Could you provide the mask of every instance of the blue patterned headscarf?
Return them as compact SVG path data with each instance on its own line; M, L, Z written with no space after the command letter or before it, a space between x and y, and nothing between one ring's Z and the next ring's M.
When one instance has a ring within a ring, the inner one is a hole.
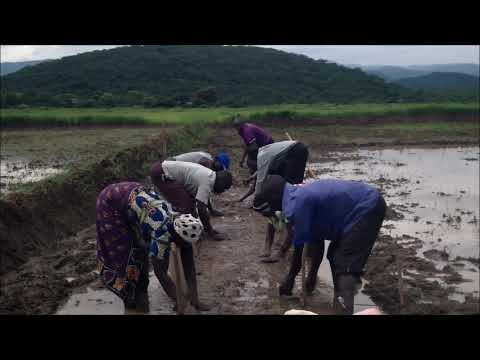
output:
M218 160L220 161L223 166L224 170L228 170L230 166L230 159L227 153L223 152L217 155Z

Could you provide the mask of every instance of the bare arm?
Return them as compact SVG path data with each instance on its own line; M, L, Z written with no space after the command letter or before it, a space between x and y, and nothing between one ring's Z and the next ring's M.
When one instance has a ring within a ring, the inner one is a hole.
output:
M214 230L210 222L210 218L208 214L207 208L208 206L199 201L196 201L197 205L198 213L200 219L204 227L206 233L214 240L219 241L224 240L224 238L218 231Z
M168 274L168 260L161 260L155 257L151 257L154 272L162 287L169 297L176 303L176 288L175 284Z
M211 225L210 220L207 209L207 205L206 205L199 201L196 201L198 212L199 217L204 227L206 233L210 235L213 235L214 231Z
M256 179L257 175L257 171L258 172L257 170L255 173L251 175L248 179L244 181L244 184L247 185L252 181Z
M214 216L223 216L224 214L224 213L214 208L210 200L209 199L208 206L208 210L209 210L211 215Z
M243 195L238 201L238 202L242 202L247 198L252 195L255 191L255 183L253 183L250 187L246 194Z
M245 161L245 159L247 155L248 151L247 152L247 147L245 146L244 150L240 163L240 167L243 167L243 165Z
M288 274L286 276L279 289L279 295L292 295L292 290L294 286L294 282L297 275L301 271L302 261L303 245L295 246Z

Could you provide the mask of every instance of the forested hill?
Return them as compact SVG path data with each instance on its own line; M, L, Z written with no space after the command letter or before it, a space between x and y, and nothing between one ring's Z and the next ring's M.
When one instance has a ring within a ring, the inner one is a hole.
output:
M394 80L398 83L404 86L419 89L431 91L438 91L445 90L454 91L477 92L479 91L479 77L465 74L455 73L447 73L437 72L422 76Z
M34 61L10 62L1 62L0 65L0 75L5 75L18 71L23 68L30 66L35 65L48 60L36 60Z
M452 99L475 99L478 101L480 94L480 81L479 77L460 73L449 73L435 72L427 75L395 80L395 82L401 85L412 89L426 91L430 93L434 93L449 97Z
M352 69L324 61L272 49L248 46L184 46L131 46L85 53L39 64L2 77L2 106L35 105L62 106L116 106L121 105L170 106L212 106L216 105L237 106L293 103L337 102L341 103L368 102L421 101L427 97L422 92L405 88L396 84L388 84L382 79L369 75L358 69Z

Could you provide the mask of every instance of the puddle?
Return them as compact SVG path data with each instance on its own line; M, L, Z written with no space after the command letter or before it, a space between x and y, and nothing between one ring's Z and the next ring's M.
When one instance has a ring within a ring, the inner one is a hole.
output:
M324 255L322 262L319 269L318 276L319 281L324 285L326 285L321 288L327 287L330 291L329 295L333 300L333 281L330 267L329 262L327 258L328 248L330 244L330 241L326 241ZM368 295L363 293L363 289L368 282L364 280L361 288L357 294L354 299L354 313L376 306L372 299Z
M68 301L57 310L56 315L122 315L127 314L131 315L140 314L174 315L173 304L161 287L153 272L150 273L149 296L148 300L149 308L146 312L138 311L128 311L124 310L123 301L107 289L102 286L96 285L92 285L81 291L76 293L69 297Z
M53 175L62 173L65 170L53 167L36 167L22 159L10 159L6 160L2 159L0 162L0 189L1 193L9 193L11 185L33 183Z
M383 232L394 237L408 235L400 241L405 244L414 243L410 237L422 239L421 245L417 250L418 257L424 257L423 252L433 249L448 253L448 261L434 260L435 266L440 270L457 257L461 257L478 259L480 255L479 236L480 203L479 184L479 161L471 161L479 158L479 147L474 147L429 149L423 148L364 150L348 153L330 153L329 158L338 156L339 161L330 161L311 165L320 174L317 178L337 178L361 181L374 185L383 192L387 203L398 213L404 215L402 219L385 221ZM464 294L479 292L479 279L478 266L463 260L455 261L456 269L466 281L455 285L456 291Z

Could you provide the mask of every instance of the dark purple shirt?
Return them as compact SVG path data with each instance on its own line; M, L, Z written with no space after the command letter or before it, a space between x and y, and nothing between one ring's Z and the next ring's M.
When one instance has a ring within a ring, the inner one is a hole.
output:
M240 135L244 141L246 145L250 145L254 140L259 148L269 144L273 144L273 139L266 131L259 127L255 125L249 123L245 123L240 126Z

